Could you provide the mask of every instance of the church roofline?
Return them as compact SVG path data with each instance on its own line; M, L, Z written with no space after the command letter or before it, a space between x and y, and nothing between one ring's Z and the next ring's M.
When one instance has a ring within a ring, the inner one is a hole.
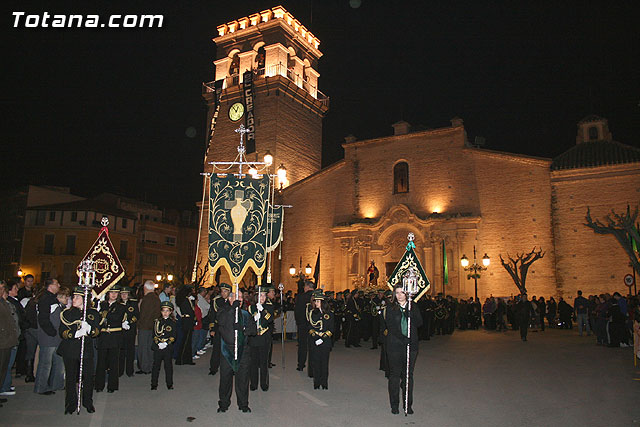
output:
M291 191L294 191L301 186L315 179L343 166L344 166L346 160L342 159L324 168L317 172L306 177L301 180L296 182L285 188L284 188L283 192L287 193Z
M419 136L432 135L436 135L459 132L460 131L464 132L463 126L457 126L453 127L450 126L422 131L412 132L405 134L397 135L393 135L364 140L360 140L348 143L343 143L342 148L367 145L375 143L386 142L397 139L405 139Z
M472 152L491 157L507 158L511 160L533 164L537 164L543 166L550 166L553 159L547 158L527 155L523 154L494 150L483 149L474 147L465 147L465 150L468 150Z

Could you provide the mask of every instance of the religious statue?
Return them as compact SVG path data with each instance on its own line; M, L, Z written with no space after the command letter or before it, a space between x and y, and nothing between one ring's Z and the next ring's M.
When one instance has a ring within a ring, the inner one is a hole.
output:
M368 286L373 287L377 287L377 284L379 276L379 271L375 264L373 260L371 260L371 263L367 270L368 282Z

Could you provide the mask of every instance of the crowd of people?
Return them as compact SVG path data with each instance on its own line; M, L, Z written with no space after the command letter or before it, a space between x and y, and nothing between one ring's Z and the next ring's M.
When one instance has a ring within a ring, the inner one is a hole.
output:
M380 348L380 368L388 379L391 411L399 414L400 390L405 390L408 342L411 350L409 358L409 401L404 410L412 414L413 371L420 341L462 330L484 328L491 331L519 330L522 340L527 341L527 331L549 328L572 329L576 323L579 335L595 335L596 344L617 347L638 344L640 333L640 310L637 296L622 297L619 293L583 296L580 290L570 305L566 300L523 295L507 298L488 297L482 305L479 300L426 295L409 308L403 290L347 290L335 293L316 288L312 281L302 281L296 294L291 291L282 294L271 286L250 286L235 293L228 284L206 288L167 283L161 286L149 280L132 288L115 285L99 299L85 300L84 288L64 288L54 279L46 279L39 287L34 284L33 276L27 275L19 282L0 282L0 406L16 393L11 378L23 377L26 383L34 382L34 392L46 396L65 389L65 413L71 413L78 409L77 385L82 362L82 404L89 413L93 412L93 392L115 393L118 389L120 376L150 375L150 390L158 390L160 370L164 367L166 388L173 389L173 365L192 365L210 349L209 375L220 374L218 412L228 411L234 387L239 410L249 413L249 391L268 391L274 339L286 339L287 326L276 329L276 319L294 323L298 344L297 369L312 378L314 389L324 390L329 388L329 359L332 348L342 339L346 348L359 347L368 341L373 349Z

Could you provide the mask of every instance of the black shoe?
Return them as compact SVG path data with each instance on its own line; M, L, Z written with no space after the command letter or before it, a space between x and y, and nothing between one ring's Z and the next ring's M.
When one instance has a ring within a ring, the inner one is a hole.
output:
M272 363L269 363L269 368L275 367L276 365Z
M248 407L243 407L239 409L244 413L250 413L251 411L252 410Z
M320 386L318 385L314 385L314 389L319 389Z
M98 393L103 392L103 389L96 389L95 391Z
M33 376L29 376L29 375L25 377L25 383L35 382L35 377Z
M328 390L328 386L326 385L322 385L321 388L325 390Z
M361 345L359 344L355 344L352 346L357 347L361 347Z
M210 370L208 374L209 375L214 375L218 372L216 371L212 371Z
M147 373L141 370L139 370L134 373L136 374L145 374Z
M157 385L151 385L151 390L157 390Z
M67 414L71 414L76 410L74 409L65 409L65 415Z
M412 408L410 406L407 411L407 414L412 415L410 414L414 414L414 412Z
M266 390L267 392L269 388L268 386L266 387L261 387L261 390L266 392Z
M85 406L86 409L88 413L94 413L95 411L94 405L92 404Z
M169 390L173 390L174 389L173 385L167 385L167 389Z
M55 391L45 391L47 392L38 393L42 395L48 395L46 396L53 395L55 394Z
M218 413L223 413L227 411L227 408L225 408L219 407L217 410Z
M297 367L296 370L299 371L303 371L304 369L304 367Z
M398 408L392 408L391 411L392 414L399 414L399 412Z
M253 387L255 386L250 386L250 390L252 391L256 391L257 390L257 386Z
M114 393L115 390L109 389L106 391L109 393Z

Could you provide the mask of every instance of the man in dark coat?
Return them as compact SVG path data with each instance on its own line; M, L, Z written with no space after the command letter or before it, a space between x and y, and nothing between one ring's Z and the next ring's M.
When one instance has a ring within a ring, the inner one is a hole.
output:
M220 365L221 349L221 345L218 321L218 313L229 305L228 299L232 288L228 283L220 283L220 295L214 297L211 301L211 305L209 315L209 333L212 338L212 352L210 360L210 366L209 375L215 375L218 371Z

